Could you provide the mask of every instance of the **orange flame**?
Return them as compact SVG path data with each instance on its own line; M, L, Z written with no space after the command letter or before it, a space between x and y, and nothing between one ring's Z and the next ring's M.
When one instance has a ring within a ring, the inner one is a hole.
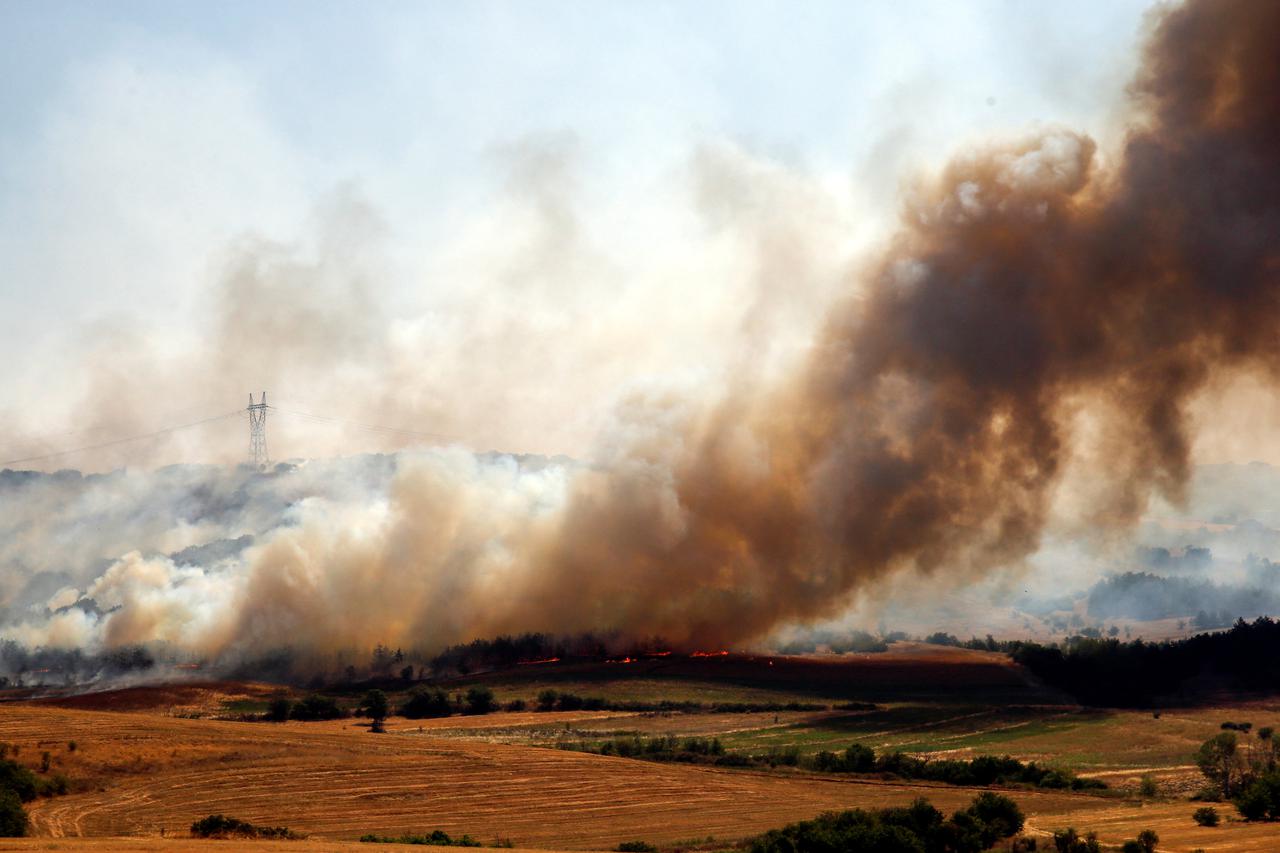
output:
M533 665L548 664L558 662L562 659L558 657L527 661L519 661L517 665Z
M696 658L728 656L729 652L726 650L720 650L722 651L710 652L696 651L691 653L690 657Z

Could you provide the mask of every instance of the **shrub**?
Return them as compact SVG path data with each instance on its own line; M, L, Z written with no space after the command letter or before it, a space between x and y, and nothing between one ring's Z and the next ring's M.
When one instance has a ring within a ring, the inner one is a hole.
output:
M1053 842L1058 853L1101 853L1101 847L1094 833L1089 833L1081 838L1073 827L1053 832Z
M41 782L30 770L14 761L5 759L0 761L0 791L10 791L22 802L28 802L36 797Z
M18 794L11 790L0 788L0 837L22 837L26 835L29 827L28 817L22 806Z
M621 853L656 853L657 849L655 846L643 841L627 841L619 844L615 849Z
M400 708L400 715L407 718L415 719L446 717L452 715L453 709L446 694L440 689L433 691L417 690L411 693L408 699Z
M494 695L491 689L483 686L473 686L466 692L466 714L480 715L489 713L495 709Z
M538 694L537 701L537 709L540 711L550 711L555 709L558 698L558 692L552 689L545 689Z
M191 826L191 834L196 837L209 838L243 837L295 839L301 837L286 827L263 827L216 813L196 821Z
M1268 771L1248 784L1233 801L1237 809L1246 820L1280 819L1280 767Z
M366 843L389 843L410 845L437 846L480 847L481 843L465 834L459 838L453 838L441 830L436 829L429 834L414 835L407 834L396 837L380 836L371 833L361 836L359 840ZM495 847L511 847L510 843L495 843Z
M313 694L298 702L292 709L292 716L294 720L311 721L328 720L341 718L344 714L342 710L333 699L319 695Z
M294 707L292 701L286 697L278 697L271 700L266 713L266 719L273 722L283 722L289 719L292 713Z
M61 773L56 773L47 778L37 780L37 791L40 796L49 797L53 796L64 795L68 793L69 785L67 777Z
M1141 777L1139 792L1142 797L1147 798L1156 798L1159 794L1159 789L1157 784L1153 777L1148 774Z
M526 710L527 704L524 699L515 699L506 703L504 709L509 712L518 712Z
M1196 809L1193 815L1193 819L1198 825L1208 827L1213 827L1218 825L1220 820L1219 814L1215 808L1206 806Z

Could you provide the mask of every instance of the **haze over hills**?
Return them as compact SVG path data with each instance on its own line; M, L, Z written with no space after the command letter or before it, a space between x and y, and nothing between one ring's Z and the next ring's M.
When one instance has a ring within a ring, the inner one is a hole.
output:
M496 593L492 577L471 564L504 545L500 537L465 516L466 507L448 503L424 508L418 523L434 542L435 561L421 564L385 559L377 575L316 571L300 559L315 536L360 537L394 523L396 494L404 477L464 479L474 484L471 499L500 506L506 526L558 507L577 462L559 458L436 450L281 463L266 472L240 467L182 465L99 474L0 471L0 637L33 648L78 649L89 653L144 644L172 657L232 667L266 649L290 648L299 654L343 652L358 658L377 643L433 654L447 645L507 632L566 630L562 615L528 610L524 592ZM945 572L920 585L903 579L849 600L846 615L832 622L779 624L752 641L751 646L867 631L948 632L1045 638L1157 619L1181 619L1188 631L1276 610L1280 532L1246 513L1251 504L1269 521L1280 496L1280 470L1259 464L1196 468L1189 505L1179 514L1147 518L1127 545L1091 552L1087 547L967 591L948 586ZM522 575L507 563L506 582L520 584ZM613 626L583 622L576 630L607 630ZM1212 624L1195 623L1196 612L1208 610ZM1067 574L1058 565L1079 556Z

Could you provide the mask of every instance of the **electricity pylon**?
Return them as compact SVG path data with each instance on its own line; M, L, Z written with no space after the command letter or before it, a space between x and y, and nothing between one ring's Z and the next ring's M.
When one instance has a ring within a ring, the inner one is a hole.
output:
M266 392L263 391L260 403L255 404L252 392L249 396L249 404L247 408L250 425L249 463L256 467L261 468L266 466L269 462L266 438L266 421L268 406L266 402Z

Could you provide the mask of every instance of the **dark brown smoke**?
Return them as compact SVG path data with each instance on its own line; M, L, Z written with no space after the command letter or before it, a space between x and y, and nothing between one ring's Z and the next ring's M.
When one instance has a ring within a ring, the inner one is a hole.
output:
M1133 522L1152 493L1178 500L1190 473L1188 404L1210 377L1241 370L1280 375L1280 4L1266 0L1210 0L1166 10L1153 20L1141 70L1132 86L1134 122L1112 169L1100 168L1093 140L1067 131L1050 131L960 157L905 207L899 232L862 297L835 311L803 376L789 388L737 390L711 411L668 399L636 402L633 438L609 472L579 477L569 505L532 554L523 627L582 626L661 634L689 644L725 644L757 635L781 621L831 616L865 583L895 568L978 570L1016 562L1035 551L1083 413L1096 423L1097 519L1109 524Z

